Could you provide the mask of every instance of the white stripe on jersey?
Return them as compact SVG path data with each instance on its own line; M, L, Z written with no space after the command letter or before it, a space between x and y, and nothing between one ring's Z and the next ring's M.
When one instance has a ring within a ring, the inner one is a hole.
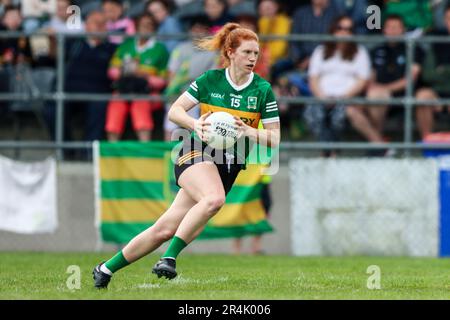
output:
M192 85L197 88L198 88L198 84L197 86L196 81L192 82L191 85Z
M278 103L275 101L271 102L270 102L265 105L268 106Z
M198 89L196 88L192 85L190 85L190 88L197 92L198 92Z
M187 91L184 92L184 93L188 99L189 99L193 102L197 104L200 102Z
M265 108L267 109L265 110L267 111L272 111L278 109L277 105L274 106Z
M271 118L263 119L261 120L263 124L272 123L278 122L280 121L279 117L275 117Z

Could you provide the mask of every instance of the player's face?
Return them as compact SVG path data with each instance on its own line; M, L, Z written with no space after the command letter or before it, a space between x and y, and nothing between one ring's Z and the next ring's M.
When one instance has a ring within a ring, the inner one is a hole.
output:
M259 51L259 46L257 41L251 40L244 40L238 48L233 52L230 55L231 62L237 67L247 73L251 73L253 70L258 59Z

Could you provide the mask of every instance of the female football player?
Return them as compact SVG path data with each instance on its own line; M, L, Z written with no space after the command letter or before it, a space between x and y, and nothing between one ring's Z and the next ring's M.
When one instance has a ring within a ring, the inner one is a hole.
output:
M109 260L96 266L93 271L95 286L99 288L106 288L113 273L157 249L161 244L171 239L167 250L153 268L153 272L159 277L163 276L169 279L176 277L176 259L180 252L199 235L207 223L219 210L224 204L226 195L230 190L239 172L245 165L245 159L248 154L248 150L241 152L235 147L221 154L221 150L213 149L207 145L208 117L214 111L224 111L233 115L241 138L235 145L244 139L246 145L253 142L272 147L279 145L280 135L280 127L277 103L269 83L253 72L259 53L258 37L254 32L235 23L228 23L211 38L203 39L197 44L201 49L214 51L220 50L224 63L224 69L210 70L199 77L190 86L172 105L168 115L170 120L182 127L192 131L191 138L185 140L176 161L174 170L177 184L180 188L170 208L149 228L136 236L119 252ZM188 115L187 111L200 103L201 113L200 119L195 119ZM263 129L258 129L259 120L263 125Z

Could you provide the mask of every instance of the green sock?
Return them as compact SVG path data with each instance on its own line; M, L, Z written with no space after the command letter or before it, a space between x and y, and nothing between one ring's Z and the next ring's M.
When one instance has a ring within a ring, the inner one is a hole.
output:
M185 241L180 238L176 236L174 236L168 248L162 257L163 258L172 258L176 259L178 255L187 245Z
M106 268L112 272L113 273L115 273L117 271L130 264L125 258L121 250L119 252L105 263Z

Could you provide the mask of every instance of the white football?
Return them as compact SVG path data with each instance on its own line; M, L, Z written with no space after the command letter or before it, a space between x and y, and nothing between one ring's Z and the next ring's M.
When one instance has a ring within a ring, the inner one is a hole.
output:
M235 125L235 120L232 115L226 112L214 112L204 120L211 123L206 134L207 138L207 144L215 149L227 149L233 146L237 140L239 132L236 123Z

